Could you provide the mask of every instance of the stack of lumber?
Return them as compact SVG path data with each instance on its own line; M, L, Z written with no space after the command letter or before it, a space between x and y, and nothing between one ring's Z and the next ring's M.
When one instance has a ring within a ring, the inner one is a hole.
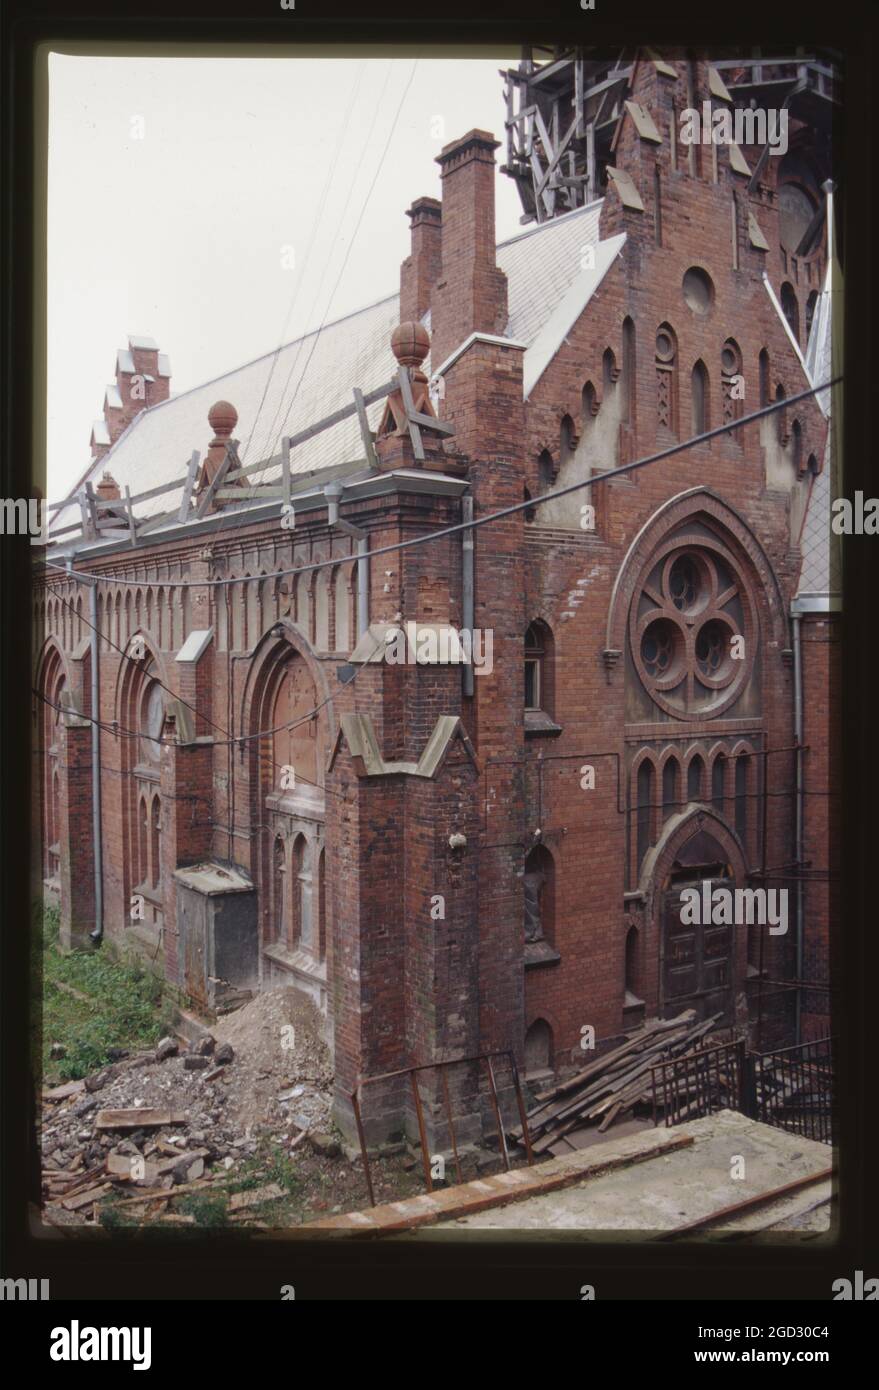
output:
M542 1154L573 1130L597 1121L600 1133L641 1102L653 1102L652 1069L656 1063L694 1050L720 1019L721 1014L697 1023L695 1011L688 1010L672 1020L650 1020L623 1044L597 1058L575 1075L537 1097L539 1103L527 1116L533 1153ZM522 1144L522 1129L511 1130L511 1138Z

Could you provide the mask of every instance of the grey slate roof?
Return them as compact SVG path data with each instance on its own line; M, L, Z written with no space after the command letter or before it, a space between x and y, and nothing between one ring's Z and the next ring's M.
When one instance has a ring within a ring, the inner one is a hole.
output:
M127 484L134 495L184 477L193 448L204 456L212 435L207 419L209 408L221 398L232 402L239 414L235 432L243 465L277 455L280 437L296 433L352 402L352 390L357 385L365 394L392 378L397 366L390 349L390 336L399 321L399 295L393 294L285 345L276 356L273 352L139 413L103 459L93 462L68 495L72 498L87 478L96 483L108 469L124 492ZM599 244L600 201L500 243L497 249L498 266L508 275L509 337L529 345L581 271L581 247ZM363 447L356 417L350 417L293 450L290 469L299 473L363 458ZM135 505L135 515L143 519L180 506L180 489ZM80 523L79 505L74 500L56 513L51 529ZM370 426L375 430L384 405L380 400L369 407ZM278 468L257 473L249 481L262 483L277 476ZM123 349L119 355L122 362L131 355Z

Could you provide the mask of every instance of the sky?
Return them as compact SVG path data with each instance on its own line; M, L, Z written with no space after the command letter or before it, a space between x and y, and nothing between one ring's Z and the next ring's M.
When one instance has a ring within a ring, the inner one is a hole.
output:
M476 126L504 140L504 106L499 68L515 64L515 54L483 58L341 57L228 58L88 57L53 54L49 59L47 456L49 497L57 500L78 480L88 462L91 423L101 416L105 386L114 380L115 354L131 334L151 336L171 359L171 392L187 390L398 289L400 261L409 253L409 221L404 213L416 196L442 196L436 157L443 145ZM497 239L519 233L521 208L513 180L497 173Z

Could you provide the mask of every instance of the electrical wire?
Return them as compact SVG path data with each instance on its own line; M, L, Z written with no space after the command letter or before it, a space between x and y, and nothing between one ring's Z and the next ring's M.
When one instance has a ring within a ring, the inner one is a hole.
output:
M279 726L236 737L215 722L169 687L155 674L149 677L173 698L210 726L226 736L223 740L212 739L211 746L216 747L241 745L266 736L292 730L312 721L317 715L333 699L330 695L298 719ZM44 702L63 713L73 714L113 735L141 739L150 738L142 731L129 730L115 721L103 721L55 703L33 686L31 692ZM77 614L73 604L58 594L59 600L74 612L76 616L141 672L141 658L134 657L103 634L83 614ZM343 685L352 685L363 668L386 642L381 637L364 663ZM149 740L168 746L180 746L179 741L159 738ZM273 761L272 765L276 767L285 766ZM398 614L397 621L401 623L402 619Z
M369 552L370 560L386 554L395 553L484 526L526 510L531 510L557 499L628 474L652 463L658 462L761 419L840 384L844 378L840 375L818 386L812 387L782 401L773 402L748 415L724 424L601 474L534 497L476 518L374 549ZM80 571L44 560L36 562L47 568L72 578L143 588L203 588L243 582L242 576L200 580L139 580ZM339 557L287 569L275 570L262 578L291 577L338 565Z
M242 463L247 460L260 418L281 352L286 344L288 325L294 313L305 279L330 188L333 182L338 161L346 141L348 128L363 76L363 64L359 68L332 160L323 186L309 239L304 262L301 267L295 291L285 317L278 346L274 353L261 398L242 455ZM272 438L274 418L267 437Z

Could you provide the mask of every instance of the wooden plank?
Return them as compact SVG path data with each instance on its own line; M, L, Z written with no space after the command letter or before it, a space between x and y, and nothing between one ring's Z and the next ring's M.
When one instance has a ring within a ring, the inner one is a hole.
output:
M132 1205L143 1204L155 1200L175 1198L193 1191L203 1191L219 1186L228 1180L229 1174L225 1173L215 1178L206 1176L198 1180L188 1183L154 1189L144 1189L136 1194L119 1199L119 1205Z
M94 1119L95 1129L131 1129L170 1125L178 1125L187 1123L187 1115L182 1111L149 1107L140 1107L131 1109L107 1109L98 1111Z
M442 421L433 416L426 415L422 413L414 411L409 418L418 426L446 436L454 436L456 427L450 423Z
M291 450L315 437L326 429L354 415L357 408L353 402L288 438ZM265 460L231 472L226 479L226 482L257 472L277 467L282 464L281 456L277 455ZM364 406L386 397L397 387L397 381L393 379L363 395Z
M113 1191L112 1185L107 1183L96 1186L91 1186L75 1196L62 1199L61 1205L65 1210L75 1211L82 1207L101 1199Z
M84 514L86 519L87 534L90 539L95 539L97 534L97 520L95 508L95 500L93 487L91 481L86 481L85 486Z
M138 535L142 536L174 521L176 515L172 512L163 512L148 520L142 521L138 524Z
M238 500L262 499L267 500L284 498L284 490L282 486L266 484L249 487L223 487L218 489L214 495L217 499Z
M237 462L237 448L230 440L226 446L224 457L214 478L202 494L196 509L196 517L200 519L205 515L215 494L225 480L234 458Z
M188 467L183 489L183 494L178 515L179 523L185 523L188 517L192 501L192 493L196 478L199 463L200 455L198 450L193 450Z
M401 363L398 372L398 378L408 421L409 431L414 453L417 460L424 461L425 455L419 426L413 419L415 411L408 368Z
M53 1101L62 1100L79 1093L85 1089L85 1081L81 1079L79 1080L74 1080L61 1084L49 1090L43 1090L43 1099Z
M137 538L137 529L133 512L130 488L126 484L125 493L125 508L127 512L130 536L130 540L132 547L136 546Z
M356 386L353 391L355 405L359 421L361 435L363 442L369 467L374 470L378 470L378 461L375 453L374 444L375 437L370 429L363 394Z

